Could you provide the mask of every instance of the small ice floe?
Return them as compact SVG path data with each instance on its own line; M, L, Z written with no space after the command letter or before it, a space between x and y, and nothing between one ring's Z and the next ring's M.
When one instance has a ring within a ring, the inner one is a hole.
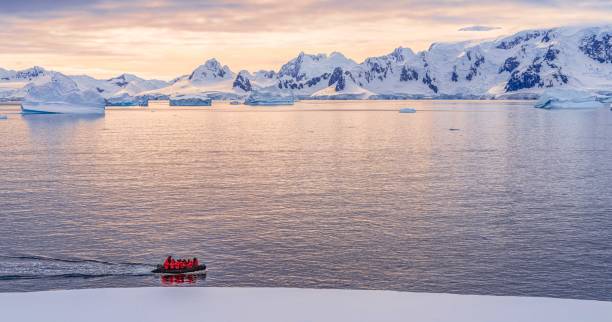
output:
M461 129L457 128L449 128L449 131L458 131Z
M230 105L240 105L243 103L241 102L236 100L232 100L231 102L230 100Z
M8 116L6 115L0 114L0 120L7 120L8 118Z
M401 108L399 111L399 113L416 113L416 109L412 108Z
M598 96L589 92L570 89L551 88L544 91L536 102L534 107L539 108L546 109L569 108L591 108L602 107L603 104L598 100Z

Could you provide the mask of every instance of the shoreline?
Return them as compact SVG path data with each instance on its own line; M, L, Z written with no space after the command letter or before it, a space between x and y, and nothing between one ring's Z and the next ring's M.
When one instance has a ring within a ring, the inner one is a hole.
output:
M22 293L0 293L0 308L7 320L16 321L66 322L77 321L165 321L179 319L189 319L219 321L265 321L269 322L308 321L326 322L359 321L395 321L502 322L540 321L563 322L605 322L612 316L612 302L547 298L400 292L395 291L319 289L214 287L153 287L149 288L112 288L46 291ZM27 310L28 306L37 310Z

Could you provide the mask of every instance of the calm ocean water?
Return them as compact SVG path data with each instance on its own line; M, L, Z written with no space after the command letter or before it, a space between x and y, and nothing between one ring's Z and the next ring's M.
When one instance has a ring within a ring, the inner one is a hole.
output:
M137 109L109 110L104 117L84 118L55 115L18 115L15 107L0 107L0 114L8 114L8 120L0 120L0 292L100 287L157 286L171 282L147 272L167 255L197 256L209 265L209 275L179 284L202 286L249 286L380 289L471 294L521 295L612 300L612 112L606 109L544 111L532 108L529 102L431 101L358 101L350 102L302 102L290 108L237 107L219 103L211 109ZM399 114L396 109L409 106L420 110L415 114Z

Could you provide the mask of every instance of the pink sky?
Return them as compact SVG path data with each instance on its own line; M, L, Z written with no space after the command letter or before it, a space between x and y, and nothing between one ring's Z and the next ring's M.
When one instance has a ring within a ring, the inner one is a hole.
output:
M145 77L168 79L188 73L208 58L215 57L235 70L276 69L302 51L309 53L327 53L338 51L359 62L367 57L385 54L399 46L410 47L416 51L425 49L434 42L496 37L524 29L552 27L573 24L599 24L612 22L612 2L608 1L482 1L435 0L431 1L369 0L336 1L328 0L283 1L265 0L206 1L186 0L119 1L113 0L82 1L75 0L25 0L0 2L0 40L0 67L7 69L20 69L37 65L71 74L84 73L99 77L110 77L127 71ZM458 31L472 25L499 27L489 31Z

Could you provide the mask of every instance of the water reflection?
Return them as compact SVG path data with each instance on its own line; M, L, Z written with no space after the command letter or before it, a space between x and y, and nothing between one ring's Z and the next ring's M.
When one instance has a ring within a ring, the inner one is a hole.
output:
M57 142L62 142L73 137L83 128L90 128L95 131L95 126L101 124L104 119L104 115L99 115L53 114L22 114L22 118L27 126L32 140L39 140Z
M180 274L176 275L163 275L160 277L161 285L168 286L174 286L186 284L187 285L193 285L204 282L206 278L206 274Z

